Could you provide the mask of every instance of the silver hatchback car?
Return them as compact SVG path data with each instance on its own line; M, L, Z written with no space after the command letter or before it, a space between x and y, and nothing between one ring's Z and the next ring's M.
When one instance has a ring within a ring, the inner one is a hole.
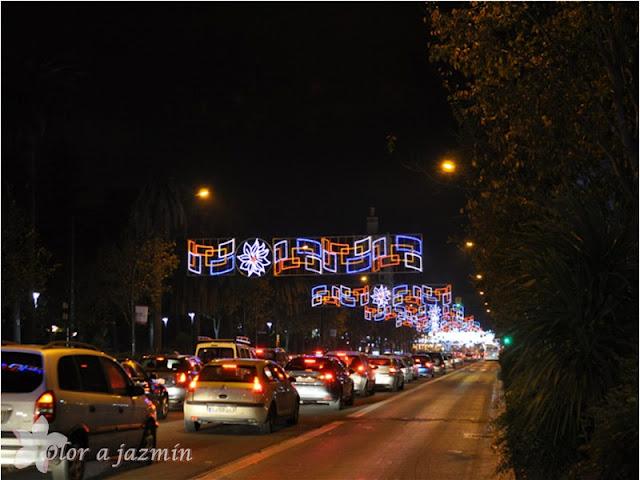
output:
M298 422L300 398L284 369L272 361L256 359L219 359L206 364L198 376L190 382L184 405L184 427L187 432L196 432L202 424L210 423L251 425L256 426L261 433L270 433L276 421L284 417L290 425Z

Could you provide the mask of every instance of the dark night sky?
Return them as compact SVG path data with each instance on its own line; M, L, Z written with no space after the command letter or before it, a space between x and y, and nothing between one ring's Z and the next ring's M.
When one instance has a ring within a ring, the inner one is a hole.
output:
M432 166L441 153L454 146L455 128L440 81L427 60L427 34L422 3L233 4L29 4L3 3L2 8L2 188L10 185L27 208L28 161L8 136L18 129L35 98L46 98L48 124L38 161L38 227L61 263L66 263L69 218L72 212L79 216L79 243L86 259L95 254L95 246L115 238L137 189L152 178L169 177L184 185L210 184L217 196L211 217L210 236L258 237L364 233L368 206L376 206L383 232L423 232L426 252L424 281L454 283L454 292L463 296L468 311L481 318L478 299L468 281L471 264L448 238L461 235L463 195L457 189L430 183L424 176L401 166L408 155ZM58 81L32 72L48 61L68 68L60 75L66 87L55 87ZM385 137L391 133L398 137L398 153L392 157L387 153Z

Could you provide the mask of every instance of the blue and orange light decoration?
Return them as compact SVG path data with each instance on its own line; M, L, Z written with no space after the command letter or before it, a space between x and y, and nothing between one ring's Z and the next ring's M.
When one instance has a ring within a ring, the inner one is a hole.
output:
M245 241L236 249L236 238L188 240L187 249L189 276L218 276L232 274L243 266L247 270L240 273L262 276L268 273L271 266L274 277L301 275L350 275L385 272L392 273L417 273L423 270L423 242L421 234L392 234L388 235L335 237L310 237L276 238L271 243L258 239L252 239L250 244ZM261 246L259 252L263 254L262 263L247 265L246 258L253 259L251 247L258 252L257 245Z

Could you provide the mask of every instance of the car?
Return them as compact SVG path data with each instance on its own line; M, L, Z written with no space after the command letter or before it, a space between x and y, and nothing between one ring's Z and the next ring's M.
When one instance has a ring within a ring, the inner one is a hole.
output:
M169 411L169 395L167 389L163 384L156 382L156 375L147 373L142 366L135 360L128 358L118 359L118 361L135 384L143 387L146 394L156 407L158 419L165 419Z
M404 389L404 384L405 382L401 364L397 357L388 355L381 355L377 356L369 356L369 363L376 367L376 388L386 388L392 391L396 391Z
M280 366L284 366L289 360L289 356L285 350L285 349L278 347L273 348L261 347L257 347L255 350L256 357L263 359L271 360L280 365Z
M70 448L87 448L95 456L100 449L107 448L114 455L122 443L127 448L155 448L157 427L156 408L146 396L142 387L134 384L122 367L115 359L89 345L69 342L53 342L46 345L9 345L1 347L2 383L0 462L3 467L15 465L16 454L23 446L15 432L31 433L35 421L44 418L48 423L48 433L56 432L66 436ZM82 480L86 462L89 458L78 454L72 460L66 459L50 460L49 467L54 479Z
M198 376L191 381L183 408L185 432L197 432L203 424L227 424L255 426L260 433L266 434L272 432L275 423L280 419L286 419L289 424L297 424L299 416L300 397L284 369L273 361L260 359L217 359L206 364Z
M141 365L149 374L155 376L154 382L164 385L168 393L170 409L181 409L186 395L188 385L201 369L201 363L186 355L174 354L149 354L142 356Z
M447 371L447 367L442 352L428 352L426 353L433 361L433 370L435 375L444 375Z
M434 377L435 375L433 367L433 361L429 355L425 354L413 354L412 357L416 366L418 367L418 373L420 377Z
M453 352L453 360L454 368L460 368L465 365L464 364L464 355L462 352L456 351L457 352Z
M409 360L403 355L396 355L396 357L400 363L404 378L405 383L410 383L416 378L417 378L414 372L414 364L413 360Z
M298 392L302 404L325 404L336 410L340 410L346 405L353 405L355 392L354 383L350 376L354 371L348 369L337 358L328 356L320 356L304 355L295 358L287 363L285 369L289 375L293 377L293 384Z
M331 351L326 355L338 358L345 366L353 371L350 376L354 383L354 387L356 394L365 396L374 394L375 390L375 368L370 365L366 354L356 351Z
M195 355L205 364L215 359L230 358L256 358L255 350L251 345L250 340L246 337L237 337L234 339L213 339L205 337L200 337L196 347Z

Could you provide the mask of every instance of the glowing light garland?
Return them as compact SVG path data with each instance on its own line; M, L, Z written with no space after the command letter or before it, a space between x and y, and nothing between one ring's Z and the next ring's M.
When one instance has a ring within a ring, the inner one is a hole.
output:
M252 239L241 243L236 251L236 238L188 240L187 251L189 275L204 276L215 276L231 274L237 269L248 277L266 275L269 266L273 265L273 275L277 277L293 275L351 275L382 272L397 273L409 273L422 272L423 241L421 234L391 234L389 235L378 235L339 237L314 237L276 238L271 243L260 239Z

